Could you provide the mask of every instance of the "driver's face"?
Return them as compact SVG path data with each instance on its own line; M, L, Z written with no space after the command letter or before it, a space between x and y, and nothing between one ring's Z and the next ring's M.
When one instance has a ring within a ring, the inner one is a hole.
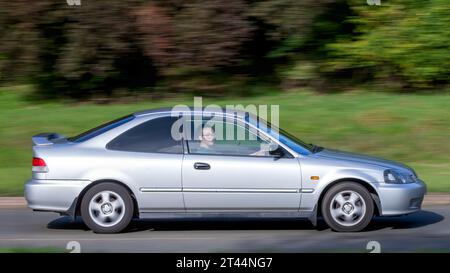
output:
M201 139L202 141L207 143L211 145L212 144L214 143L215 139L216 138L215 133L213 129L209 127L206 127L202 129L202 135Z

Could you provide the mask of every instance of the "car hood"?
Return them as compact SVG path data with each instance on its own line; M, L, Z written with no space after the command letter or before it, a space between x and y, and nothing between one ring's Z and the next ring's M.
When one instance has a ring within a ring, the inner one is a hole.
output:
M323 150L315 154L318 157L354 162L373 165L380 166L386 168L398 169L403 170L409 172L414 172L411 168L401 163L397 162L376 157L359 154L330 149L323 149Z

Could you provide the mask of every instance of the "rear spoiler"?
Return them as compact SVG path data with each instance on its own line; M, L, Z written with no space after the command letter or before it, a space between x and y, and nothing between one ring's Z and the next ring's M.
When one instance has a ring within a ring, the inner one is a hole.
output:
M48 145L52 145L54 142L54 140L66 138L64 136L56 133L41 133L32 137L33 145L39 146Z

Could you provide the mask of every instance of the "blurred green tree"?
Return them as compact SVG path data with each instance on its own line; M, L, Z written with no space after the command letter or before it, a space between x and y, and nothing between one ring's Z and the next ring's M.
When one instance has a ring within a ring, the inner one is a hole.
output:
M278 43L269 54L268 57L272 57L276 58L288 56L296 53L303 45L306 39L310 33L312 24L315 18L325 10L327 4L334 2L335 0L272 0L268 1L253 1L249 14L261 20L267 24L268 28L267 32L269 37Z
M429 88L444 83L448 83L450 71L450 3L445 0L419 0L415 1L397 0L382 2L380 6L370 6L358 0L350 0L349 2L355 15L348 18L356 27L356 33L350 37L342 37L334 42L327 44L329 58L324 67L324 71L360 70L369 69L375 78L388 84L393 80L402 83L405 88Z
M122 1L110 0L84 1L81 6L70 6L64 1L57 1L45 0L31 3L25 0L1 1L2 18L1 22L3 35L1 46L6 58L1 64L2 75L7 76L12 71L20 71L21 75L28 75L37 86L41 94L53 97L61 96L86 97L96 93L110 94L114 88L122 86L130 87L151 85L155 81L156 73L151 60L145 57L142 49L136 41L136 31L133 24L134 17L129 8L139 5L143 1L131 0Z
M207 0L108 0L82 1L81 6L69 6L65 1L39 0L0 1L0 82L19 82L32 81L41 95L49 97L64 97L84 98L99 94L103 96L114 94L115 90L153 90L161 87L178 92L204 90L209 94L241 89L243 93L250 92L246 85L285 84L298 83L318 89L345 89L338 84L355 85L372 81L389 86L399 86L414 88L434 88L448 84L449 76L450 6L447 0L418 1L393 0L374 7L361 0ZM321 82L327 83L330 87L322 88Z
M159 73L166 78L165 84L171 86L178 91L198 89L214 89L216 85L223 86L223 77L215 82L213 75L228 67L237 65L243 59L242 52L245 43L251 39L253 28L246 13L248 7L244 0L231 0L227 1L215 0L206 1L194 0L192 1L151 1L135 9L136 18L135 23L139 32L138 39L139 43L144 49L145 55L153 60L157 66Z

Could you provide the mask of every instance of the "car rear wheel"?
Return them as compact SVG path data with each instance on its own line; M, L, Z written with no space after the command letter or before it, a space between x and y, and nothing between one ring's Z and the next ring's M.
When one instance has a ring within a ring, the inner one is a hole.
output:
M352 182L344 182L334 186L327 191L322 201L321 210L325 221L332 230L343 232L353 232L360 231L367 227L374 215L374 204L371 196L368 190L360 184Z
M123 231L129 224L133 216L133 212L134 208L133 201L128 190L122 186L115 183L106 182L94 186L86 192L82 200L81 207L81 216L86 225L92 230L97 233L117 233Z

